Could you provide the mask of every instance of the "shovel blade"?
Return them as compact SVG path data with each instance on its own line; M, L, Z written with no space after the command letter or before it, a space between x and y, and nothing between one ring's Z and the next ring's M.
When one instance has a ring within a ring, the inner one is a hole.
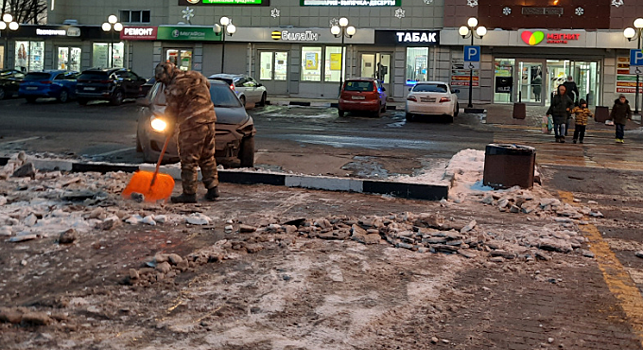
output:
M137 171L132 177L129 183L121 195L125 198L130 198L132 193L139 193L144 195L144 200L147 202L155 202L159 200L167 200L172 193L175 185L174 179L170 175L164 174L158 174L153 185L150 184L155 173L146 171Z

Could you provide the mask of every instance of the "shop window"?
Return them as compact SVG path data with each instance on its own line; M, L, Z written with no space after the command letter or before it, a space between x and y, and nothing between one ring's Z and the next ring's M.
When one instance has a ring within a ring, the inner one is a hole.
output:
M150 23L151 11L149 10L120 10L120 20L124 23Z
M408 47L407 50L406 75L406 79L407 85L411 85L418 81L428 81L428 54L429 50L428 47Z
M15 48L15 69L22 71L42 71L44 68L43 62L44 58L44 41L17 41Z
M81 71L81 49L73 47L58 47L58 58L57 65L58 69L62 69L72 71Z
M114 43L112 50L112 45L108 43L93 43L93 60L92 66L96 68L110 68L110 54L113 58L113 63L112 67L124 67L124 43Z
M322 47L302 47L302 64L301 81L310 81L317 82L321 81L321 66L319 61L322 54Z
M193 54L192 50L186 49L167 49L166 59L176 65L180 70L187 71L192 70L192 58Z
M331 82L339 82L343 72L344 66L343 62L345 54L345 49L342 55L342 47L326 47L325 56L325 67L324 81Z

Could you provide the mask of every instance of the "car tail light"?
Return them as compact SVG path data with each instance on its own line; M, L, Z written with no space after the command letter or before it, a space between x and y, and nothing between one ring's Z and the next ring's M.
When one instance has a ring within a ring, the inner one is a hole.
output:
M441 103L445 102L449 102L452 100L448 97L442 97L439 102Z
M106 84L113 83L113 80L101 80L100 83Z
M409 96L408 95L407 100L415 102L417 102L417 100L416 96Z
M52 81L41 81L38 83L45 84L52 84Z
M235 86L232 84L231 83L230 88L232 91L235 91Z

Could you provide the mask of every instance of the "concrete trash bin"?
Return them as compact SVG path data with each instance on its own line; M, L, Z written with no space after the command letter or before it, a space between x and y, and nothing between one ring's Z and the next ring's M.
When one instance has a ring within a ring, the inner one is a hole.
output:
M610 114L609 107L603 106L596 106L595 113L595 121L598 122L603 123L610 118Z
M513 110L513 118L516 119L525 119L526 117L526 104L524 103L514 103Z
M527 146L511 144L490 144L486 146L483 179L483 185L491 187L495 189L506 189L517 185L523 188L532 188L534 180L535 160L536 153L535 148Z

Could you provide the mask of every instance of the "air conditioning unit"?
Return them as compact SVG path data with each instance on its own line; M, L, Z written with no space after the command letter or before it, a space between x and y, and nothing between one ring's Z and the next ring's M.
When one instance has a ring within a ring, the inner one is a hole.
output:
M63 25L79 25L78 20L74 19L67 19L63 21Z

